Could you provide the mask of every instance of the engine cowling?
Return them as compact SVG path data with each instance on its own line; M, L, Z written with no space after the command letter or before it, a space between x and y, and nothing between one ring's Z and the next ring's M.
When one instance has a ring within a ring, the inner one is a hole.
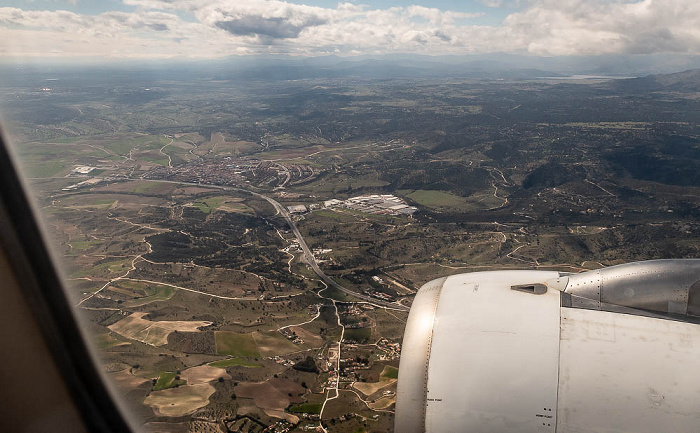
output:
M695 432L700 431L700 415L696 405L700 400L700 329L697 320L700 260L660 260L622 265L573 275L549 271L504 271L461 274L428 282L417 294L406 325L398 381L395 431L402 433L429 432Z

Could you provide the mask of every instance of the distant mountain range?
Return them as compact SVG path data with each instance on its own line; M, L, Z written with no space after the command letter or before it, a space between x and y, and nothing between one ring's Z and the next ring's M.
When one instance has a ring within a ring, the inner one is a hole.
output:
M153 79L187 81L207 80L266 81L336 78L367 79L468 78L481 79L528 80L548 77L564 79L580 76L608 77L620 79L638 77L631 80L619 80L615 88L621 90L659 90L676 86L679 91L698 91L698 69L700 65L700 56L682 55L608 56L582 57L540 57L506 54L482 54L478 55L455 56L395 55L346 57L332 56L310 57L272 56L241 56L205 61L175 60L143 63L129 62L119 64L75 63L40 65L36 64L20 65L0 64L0 81L12 85L37 75L71 80L77 69L82 77L89 76L96 80L109 79L110 83L121 80L128 81L141 80L145 85Z
M448 77L498 79L533 79L545 77L557 77L562 78L579 75L607 76L619 78L640 77L655 74L664 74L700 67L700 56L673 56L665 55L641 56L552 57L548 58L506 54L487 54L463 56L434 56L400 55L343 57L332 56L301 58L285 57L237 57L211 63L221 76L234 76L261 79L293 79L347 77L368 78L440 78Z
M659 74L624 80L618 80L611 83L615 90L624 91L642 91L646 92L653 91L671 91L689 93L700 92L700 69L692 69L686 71L669 74Z

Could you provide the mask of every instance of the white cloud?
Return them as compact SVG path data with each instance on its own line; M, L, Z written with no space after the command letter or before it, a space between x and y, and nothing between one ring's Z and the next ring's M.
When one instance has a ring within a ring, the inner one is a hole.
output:
M239 0L235 2L206 4L193 10L194 14L201 22L224 30L235 36L253 36L271 39L280 39L297 38L304 29L325 24L329 22L332 12L327 9L291 4L280 1Z
M507 8L512 9L525 6L528 4L532 3L537 0L479 0L479 4L480 3L488 7L495 8Z
M0 24L4 27L17 27L32 30L48 30L59 31L69 34L81 34L86 33L111 37L115 37L126 31L163 32L170 30L170 25L179 23L180 19L175 15L167 13L153 11L136 14L121 12L109 12L94 16L84 15L62 10L56 11L26 11L16 8L0 8Z
M514 35L525 43L529 52L541 55L570 55L593 54L680 52L700 53L700 2L692 0L672 0L660 1L646 0L632 3L620 1L544 0L521 12L512 14L505 19L503 27L511 30Z
M430 8L422 6L412 5L405 9L409 17L420 17L425 18L433 25L449 25L453 24L455 19L472 18L478 17L483 15L483 13L465 13L461 12L445 11L435 8Z
M520 7L519 11L508 15L499 26L484 26L473 23L479 14L440 10L417 5L379 9L347 2L338 4L336 8L325 8L274 0L124 0L125 4L138 7L135 12L110 12L97 15L87 15L64 11L26 11L16 8L0 8L0 47L6 55L51 55L52 50L62 52L62 56L81 55L166 57L170 56L215 57L241 53L272 52L299 54L416 52L427 53L515 52L542 55L593 55L597 54L679 52L700 54L700 3L696 0L637 1L607 0L482 0L492 6ZM179 17L189 15L194 23Z

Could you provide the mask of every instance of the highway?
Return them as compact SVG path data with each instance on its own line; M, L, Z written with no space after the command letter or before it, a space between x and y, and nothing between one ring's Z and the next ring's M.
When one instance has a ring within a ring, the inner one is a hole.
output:
M284 206L275 200L268 196L239 187L231 186L167 180L147 179L140 179L145 181L182 184L196 186L204 186L228 190L233 190L248 193L265 200L271 204L279 214L283 216L293 232L303 252L306 261L314 272L330 287L379 307L400 311L408 312L411 309L397 302L388 302L355 292L344 287L323 272L323 271L318 265L314 256L290 215Z
M344 287L323 272L318 265L314 256L290 215L285 207L275 200L267 196L247 190L239 189L261 198L269 202L276 210L280 214L284 217L296 237L305 257L306 261L314 272L329 286L334 288L342 292L381 307L401 311L409 311L410 309L402 304L383 301L366 295L360 294Z

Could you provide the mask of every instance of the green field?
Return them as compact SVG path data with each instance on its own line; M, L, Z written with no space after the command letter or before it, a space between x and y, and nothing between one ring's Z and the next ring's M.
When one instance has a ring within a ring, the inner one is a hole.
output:
M112 141L110 142L103 143L103 147L116 154L122 156L127 156L132 148L137 144L131 141Z
M223 208L221 210L237 212L249 212L252 210L243 203L226 196L214 196L194 201L191 206L207 214Z
M111 261L99 264L91 268L78 270L70 276L76 278L85 277L110 276L115 273L122 272L130 267L131 261L130 259Z
M149 285L145 285L145 290L146 296L140 297L132 300L127 303L127 306L132 307L144 305L156 301L162 301L170 299L174 294L176 289L168 286L148 284Z
M459 196L446 191L436 190L399 190L397 193L410 199L414 202L420 205L431 209L438 210L469 212L495 208L503 204L503 198L493 196L493 190L485 190L467 197Z
M235 357L261 357L256 344L256 343L251 334L243 334L225 331L215 331L215 338L217 354L224 355L229 355Z
M94 207L98 207L103 209L107 209L113 206L116 200L110 199L106 199L102 200L96 200L94 203Z
M320 403L303 403L305 404L300 404L289 407L289 411L293 413L301 413L316 414L320 414L323 405Z
M260 331L252 333L252 335L257 345L259 351L262 356L272 356L290 353L298 350L298 346L297 346L282 335L276 331Z
M421 205L430 208L459 207L465 204L465 198L453 194L445 191L435 190L416 190L405 194L408 198Z
M391 366L386 365L380 375L380 380L383 379L397 379L398 377L398 368Z
M158 155L160 156L152 156L148 154L141 154L136 157L137 160L139 160L153 163L158 164L163 166L167 166L169 162L168 158L166 157L161 157L159 153Z
M100 350L104 350L116 347L125 345L129 345L130 343L122 341L116 338L108 333L103 334L98 334L93 337L93 341Z
M171 372L160 372L157 380L154 386L153 390L156 391L162 390L186 384L186 381L182 380L178 378L177 373Z
M59 161L48 161L37 165L30 167L30 175L34 177L49 177L57 175L60 172L65 169L65 165Z
M132 192L138 194L142 194L162 192L161 189L165 186L171 186L167 184L162 182L142 182L144 183L139 183L133 188Z
M257 368L262 367L262 366L240 358L230 358L225 360L215 361L210 363L207 365L214 367L222 368L238 366Z
M127 295L131 297L136 298L146 296L148 285L145 283L137 281L123 280L119 280L112 283L112 289L120 289L119 292Z
M317 179L300 187L301 189L318 194L322 194L328 196L333 196L340 192L347 192L348 187L358 191L364 189L369 189L380 188L389 185L388 182L378 179L376 174L353 176L344 173L340 173L332 176L323 177L322 179ZM335 151L321 154L325 158L331 158Z
M371 335L371 328L363 328L361 329L346 329L344 335L344 340L353 340L359 343L364 343L368 341Z
M220 207L225 201L228 198L224 196L218 196L214 197L210 197L200 200L194 202L193 206L197 208L201 211L205 213L209 213L214 211Z

